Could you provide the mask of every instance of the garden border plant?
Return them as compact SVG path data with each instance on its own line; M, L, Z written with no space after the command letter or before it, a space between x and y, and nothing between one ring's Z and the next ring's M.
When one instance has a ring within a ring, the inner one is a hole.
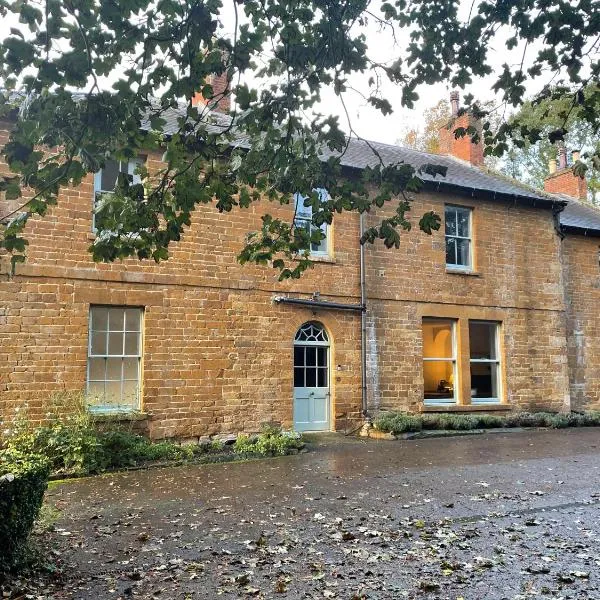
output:
M519 412L503 416L488 414L426 414L418 415L400 412L386 412L375 418L374 425L377 430L395 435L406 433L415 433L424 430L442 431L440 430L459 431L523 427L544 428L551 428L555 429L573 427L600 426L600 411L588 411L580 413Z
M0 447L9 452L18 452L25 456L42 455L46 457L53 477L66 477L91 475L109 471L178 462L214 462L290 454L299 451L304 445L301 435L283 431L279 427L268 426L259 434L250 436L241 434L235 444L226 445L218 437L204 443L184 444L169 440L154 441L132 430L132 426L116 419L97 419L87 408L84 394L66 392L55 395L49 399L46 420L42 425L32 426L27 407L23 407L0 438Z

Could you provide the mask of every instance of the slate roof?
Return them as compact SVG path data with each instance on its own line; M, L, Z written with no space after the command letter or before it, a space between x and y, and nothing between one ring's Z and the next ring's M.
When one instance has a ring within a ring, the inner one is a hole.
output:
M408 163L417 168L428 163L447 167L446 177L435 177L425 174L420 175L423 180L435 186L457 188L472 194L477 191L485 192L502 199L511 200L519 199L541 204L563 204L565 200L534 189L502 175L476 168L465 162L450 156L431 154L399 146L351 138L347 149L340 160L343 167L360 170L369 166L373 167L379 164L378 154L386 165L402 162ZM178 129L177 120L182 114L176 108L166 112L163 117L166 121L164 128L164 134L174 133ZM218 130L229 125L229 117L213 112L210 117L214 124L208 129ZM247 147L247 141L243 136L233 142L237 147ZM322 154L324 161L335 154L326 148Z
M379 164L373 149L380 155L385 164L405 162L410 164L417 168L428 163L447 167L446 177L434 177L424 173L420 176L425 182L460 188L471 193L476 191L485 192L508 199L524 199L542 203L556 203L557 199L499 174L474 167L467 163L451 156L426 153L404 147L374 142L352 139L346 152L342 158L342 165L359 169ZM557 202L562 203L562 199Z
M454 157L427 153L400 146L368 141L352 138L341 160L341 164L347 168L360 170L369 166L373 167L380 163L377 153L386 165L402 162L408 163L417 168L429 163L447 167L446 177L435 177L423 173L421 177L431 189L455 190L472 195L484 193L489 198L508 201L524 201L535 206L554 207L565 207L560 214L560 224L567 230L600 235L600 209L588 206L565 195L548 193L530 187L502 174L475 167ZM173 133L178 130L177 120L183 113L175 108L163 114L166 121L164 129L165 134ZM213 124L209 126L209 130L217 131L230 125L229 117L215 112L210 115ZM248 147L248 141L241 135L233 144L239 147ZM322 153L325 160L334 154L327 149Z
M592 235L600 235L600 209L566 197L568 203L563 212L560 213L560 223L566 230L580 233L584 233Z

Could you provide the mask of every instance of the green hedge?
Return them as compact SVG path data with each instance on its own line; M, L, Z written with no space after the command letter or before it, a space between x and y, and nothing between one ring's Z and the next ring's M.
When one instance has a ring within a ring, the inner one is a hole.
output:
M380 415L375 421L375 426L378 430L396 435L407 432L417 432L423 430L464 430L519 427L542 427L557 428L595 426L600 426L600 411L589 411L582 413L553 413L543 412L533 413L521 412L503 416L487 414L430 414L418 415L391 412Z
M28 536L33 526L42 504L44 493L46 489L50 470L47 460L39 455L26 455L14 450L2 450L0 454L0 516L0 572L6 571L18 565L23 556Z

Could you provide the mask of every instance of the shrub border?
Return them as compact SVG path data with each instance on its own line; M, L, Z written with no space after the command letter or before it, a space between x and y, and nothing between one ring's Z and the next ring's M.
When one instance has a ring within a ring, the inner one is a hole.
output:
M600 411L587 411L582 413L559 413L539 412L535 413L521 412L507 415L483 414L432 413L416 414L397 412L387 412L382 414L375 419L374 426L376 431L396 437L405 434L417 434L423 431L440 432L451 432L474 433L489 430L508 430L518 428L549 428L556 429L574 427L587 427L600 426Z

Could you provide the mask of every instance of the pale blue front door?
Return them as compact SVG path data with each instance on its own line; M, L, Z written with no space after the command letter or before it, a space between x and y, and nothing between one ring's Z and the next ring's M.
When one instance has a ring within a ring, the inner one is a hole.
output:
M294 427L296 431L330 431L330 401L329 378L329 341L325 330L319 323L306 323L299 329L294 342Z

